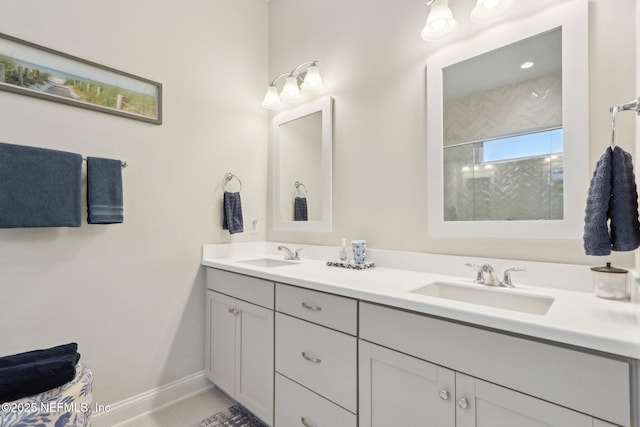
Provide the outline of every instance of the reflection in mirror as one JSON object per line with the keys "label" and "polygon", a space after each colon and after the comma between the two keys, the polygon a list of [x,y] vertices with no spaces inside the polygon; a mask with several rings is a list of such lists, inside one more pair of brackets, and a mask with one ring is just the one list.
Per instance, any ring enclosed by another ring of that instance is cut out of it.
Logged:
{"label": "reflection in mirror", "polygon": [[588,1],[574,0],[542,9],[528,17],[501,24],[500,31],[486,31],[436,51],[427,59],[427,135],[429,208],[428,215],[429,235],[444,237],[543,238],[578,239],[582,233],[586,190],[589,182],[588,163]]}
{"label": "reflection in mirror", "polygon": [[444,221],[513,220],[561,220],[563,216],[562,65],[562,31],[558,28],[448,66],[443,71]]}
{"label": "reflection in mirror", "polygon": [[321,111],[316,112],[284,123],[280,125],[280,221],[316,221],[322,219],[322,201],[318,190],[321,186],[322,171],[320,162],[322,150],[322,116]]}
{"label": "reflection in mirror", "polygon": [[282,112],[273,119],[273,222],[274,230],[325,231],[331,231],[331,163],[332,141],[332,119],[331,115],[332,99],[328,97],[300,106],[293,110]]}

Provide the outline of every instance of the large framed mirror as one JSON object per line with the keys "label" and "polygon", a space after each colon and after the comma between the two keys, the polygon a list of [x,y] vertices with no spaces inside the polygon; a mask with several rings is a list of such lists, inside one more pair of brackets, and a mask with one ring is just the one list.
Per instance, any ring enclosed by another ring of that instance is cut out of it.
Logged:
{"label": "large framed mirror", "polygon": [[429,235],[447,237],[558,238],[579,239],[582,233],[586,190],[589,182],[588,169],[589,142],[588,115],[588,3],[583,0],[577,0],[549,8],[525,19],[507,23],[469,39],[443,48],[427,60],[427,132],[429,211]]}
{"label": "large framed mirror", "polygon": [[327,232],[332,230],[332,146],[333,142],[332,111],[332,97],[325,97],[281,113],[273,117],[273,170],[272,205],[273,229],[277,231],[285,230],[294,231]]}

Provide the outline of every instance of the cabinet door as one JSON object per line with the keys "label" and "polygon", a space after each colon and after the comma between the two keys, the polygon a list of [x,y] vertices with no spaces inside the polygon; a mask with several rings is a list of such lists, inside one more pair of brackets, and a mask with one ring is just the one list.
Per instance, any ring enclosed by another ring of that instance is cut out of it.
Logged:
{"label": "cabinet door", "polygon": [[272,426],[274,401],[273,395],[274,385],[274,312],[259,306],[238,300],[237,303],[238,319],[236,340],[237,344],[237,356],[235,381],[235,399],[249,410],[268,424]]}
{"label": "cabinet door", "polygon": [[551,427],[592,427],[594,421],[592,417],[568,409],[524,394],[458,373],[456,373],[456,411],[457,427]]}
{"label": "cabinet door", "polygon": [[452,371],[412,357],[360,340],[359,349],[360,413],[360,427],[416,426],[431,427],[451,427],[455,425],[454,387],[455,375]]}
{"label": "cabinet door", "polygon": [[235,300],[225,295],[211,291],[207,291],[206,356],[206,369],[207,377],[218,387],[231,396],[235,396],[236,349],[236,314]]}

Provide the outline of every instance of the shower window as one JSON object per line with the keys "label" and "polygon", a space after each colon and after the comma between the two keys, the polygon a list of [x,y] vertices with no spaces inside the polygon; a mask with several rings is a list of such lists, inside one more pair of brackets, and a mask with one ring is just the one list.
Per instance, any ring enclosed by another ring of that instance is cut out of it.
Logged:
{"label": "shower window", "polygon": [[518,135],[444,147],[444,197],[444,221],[513,220],[556,220],[563,219],[563,136],[562,127]]}

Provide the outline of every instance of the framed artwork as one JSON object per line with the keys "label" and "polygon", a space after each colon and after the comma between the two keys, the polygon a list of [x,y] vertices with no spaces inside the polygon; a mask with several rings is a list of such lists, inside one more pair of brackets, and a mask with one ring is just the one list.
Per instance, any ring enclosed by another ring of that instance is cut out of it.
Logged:
{"label": "framed artwork", "polygon": [[160,125],[162,121],[162,85],[156,82],[32,43],[4,34],[0,32],[0,90],[8,91],[38,98]]}

